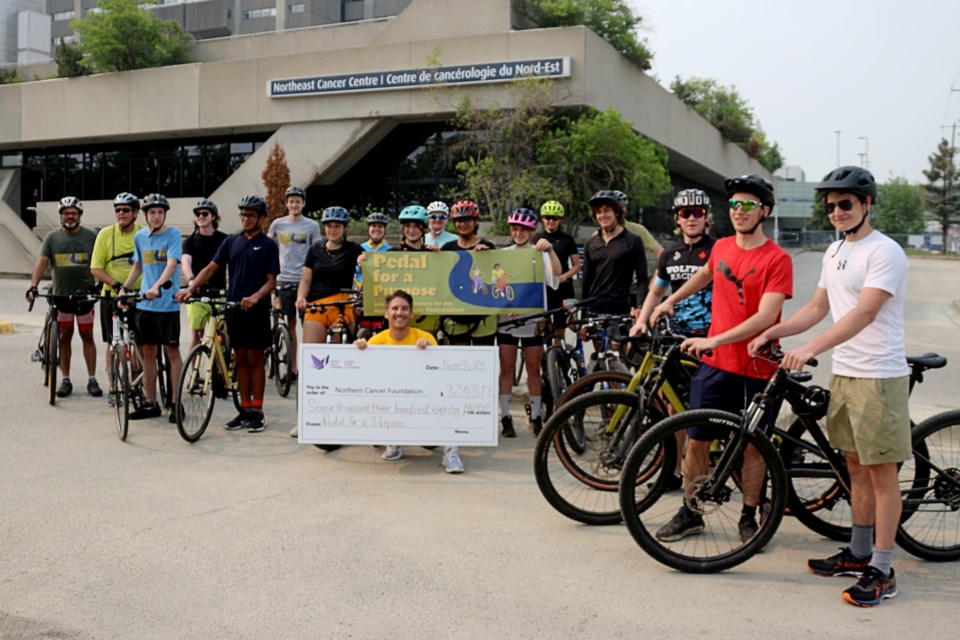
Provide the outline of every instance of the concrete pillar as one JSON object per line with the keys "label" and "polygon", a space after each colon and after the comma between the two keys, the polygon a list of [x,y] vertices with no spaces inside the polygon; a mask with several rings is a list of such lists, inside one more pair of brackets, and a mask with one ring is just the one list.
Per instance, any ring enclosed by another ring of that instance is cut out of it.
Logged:
{"label": "concrete pillar", "polygon": [[287,0],[276,0],[276,6],[275,29],[277,31],[285,30],[286,17],[287,13]]}

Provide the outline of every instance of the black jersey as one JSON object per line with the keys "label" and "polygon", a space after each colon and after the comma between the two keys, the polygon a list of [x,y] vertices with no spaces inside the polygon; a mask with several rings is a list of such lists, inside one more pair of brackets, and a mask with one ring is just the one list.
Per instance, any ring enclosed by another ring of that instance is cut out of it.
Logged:
{"label": "black jersey", "polygon": [[[707,263],[715,240],[710,235],[703,235],[692,245],[681,241],[666,248],[659,258],[655,278],[655,284],[662,287],[669,286],[672,292],[676,291]],[[709,285],[700,291],[686,298],[675,305],[674,326],[677,331],[689,335],[705,335],[710,326],[712,301],[712,286]]]}

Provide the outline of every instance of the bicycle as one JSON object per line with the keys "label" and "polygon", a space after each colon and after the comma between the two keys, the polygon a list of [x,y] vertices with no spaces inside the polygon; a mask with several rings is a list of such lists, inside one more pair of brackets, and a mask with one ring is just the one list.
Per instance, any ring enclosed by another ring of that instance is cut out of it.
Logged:
{"label": "bicycle", "polygon": [[292,342],[286,316],[276,303],[271,308],[271,337],[270,344],[265,352],[265,363],[267,367],[267,374],[269,378],[274,380],[278,393],[282,397],[287,397],[290,391],[293,379],[292,372]]}
{"label": "bicycle", "polygon": [[59,369],[59,356],[60,338],[58,318],[57,297],[51,293],[52,287],[45,287],[45,293],[37,293],[33,301],[29,303],[28,312],[32,312],[36,298],[42,297],[47,299],[48,305],[39,342],[36,349],[31,356],[31,362],[40,362],[43,375],[43,383],[48,389],[48,402],[53,407],[56,402],[56,392],[57,376]]}
{"label": "bicycle", "polygon": [[[614,381],[623,388],[587,391],[559,403],[536,443],[534,454],[534,470],[538,487],[549,504],[562,514],[581,523],[595,525],[618,524],[621,520],[618,492],[624,462],[631,448],[640,436],[672,412],[681,412],[686,409],[690,378],[699,366],[699,360],[680,354],[679,345],[686,337],[671,332],[668,323],[662,322],[648,335],[628,339],[635,342],[645,341],[649,343],[639,367],[632,376],[621,372],[598,372],[578,382],[587,384]],[[661,460],[654,460],[635,480],[642,483],[660,468]],[[582,441],[573,435],[582,433]]]}
{"label": "bicycle", "polygon": [[230,394],[236,409],[240,412],[241,408],[235,372],[236,359],[230,347],[224,315],[229,312],[240,307],[240,303],[206,296],[188,300],[186,304],[200,302],[210,305],[211,311],[204,325],[204,333],[199,344],[192,349],[187,357],[178,382],[176,416],[177,430],[186,442],[194,443],[203,435],[210,421],[217,398],[225,398]]}
{"label": "bicycle", "polygon": [[[710,409],[690,411],[665,419],[642,436],[627,456],[620,488],[620,506],[627,528],[640,546],[657,561],[680,571],[698,573],[723,571],[748,560],[768,543],[781,523],[790,494],[788,468],[770,437],[758,428],[765,412],[785,400],[817,446],[835,479],[849,492],[842,455],[831,447],[817,421],[825,415],[830,391],[815,385],[803,385],[813,377],[807,372],[792,375],[778,367],[763,391],[755,396],[742,416]],[[914,458],[899,469],[904,511],[896,535],[897,543],[910,553],[929,560],[942,561],[960,559],[960,467],[956,445],[960,437],[960,412],[945,412],[920,424],[912,433]],[[683,495],[683,504],[703,519],[703,532],[670,541],[658,539],[656,531],[672,517],[678,504],[675,494],[666,490],[663,469],[670,468],[681,454],[673,435],[692,427],[708,427],[713,430],[706,476],[687,476],[688,486]],[[762,488],[759,528],[750,538],[742,542],[737,528],[743,497],[739,481],[749,473],[759,480]],[[650,483],[626,482],[645,474],[653,459],[661,459],[661,470]],[[752,445],[760,461],[753,467],[744,466],[746,446]],[[772,361],[779,361],[780,354],[771,354]]]}

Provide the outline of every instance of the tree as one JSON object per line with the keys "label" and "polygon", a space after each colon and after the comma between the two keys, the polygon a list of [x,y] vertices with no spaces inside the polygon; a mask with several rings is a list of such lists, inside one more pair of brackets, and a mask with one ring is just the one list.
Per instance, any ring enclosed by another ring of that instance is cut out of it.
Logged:
{"label": "tree", "polygon": [[263,222],[263,229],[266,233],[273,220],[286,214],[285,197],[285,191],[290,185],[290,171],[285,159],[285,152],[279,144],[275,143],[269,154],[262,176],[266,191],[266,200],[268,207],[268,213]]}
{"label": "tree", "polygon": [[693,77],[684,82],[678,75],[671,84],[670,89],[677,98],[693,109],[718,130],[725,139],[738,145],[769,171],[774,172],[783,165],[784,160],[778,144],[768,142],[765,134],[761,129],[748,102],[739,93],[735,87],[722,86],[712,79]]}
{"label": "tree", "polygon": [[823,199],[819,194],[815,194],[811,217],[808,219],[806,227],[809,230],[833,230],[834,227],[828,216]]}
{"label": "tree", "polygon": [[638,37],[637,30],[643,18],[635,14],[625,0],[526,0],[523,4],[537,23],[546,28],[585,25],[626,57],[645,70],[650,70],[653,54],[649,49],[646,40]]}
{"label": "tree", "polygon": [[873,226],[884,233],[891,234],[907,234],[921,232],[924,228],[924,205],[921,190],[917,185],[910,184],[905,177],[894,178],[889,182],[878,186],[878,195],[877,204],[871,211]]}
{"label": "tree", "polygon": [[79,51],[84,55],[83,64],[97,72],[122,71],[178,64],[190,62],[186,46],[190,41],[190,35],[184,32],[178,22],[171,20],[159,20],[153,14],[139,6],[137,0],[98,0],[99,12],[91,12],[81,19],[72,20],[71,26],[80,37]]}
{"label": "tree", "polygon": [[960,183],[958,183],[958,171],[955,159],[957,148],[948,144],[945,138],[938,144],[937,151],[929,156],[930,169],[923,172],[929,183],[923,186],[928,206],[928,218],[939,223],[941,227],[943,252],[947,251],[949,226],[960,223],[960,214],[958,210],[960,206]]}
{"label": "tree", "polygon": [[17,72],[15,68],[8,68],[6,69],[0,69],[0,85],[23,82],[24,80]]}
{"label": "tree", "polygon": [[90,69],[82,64],[83,55],[78,46],[61,42],[57,47],[55,53],[55,61],[57,65],[57,73],[58,77],[65,78],[82,76],[90,73]]}

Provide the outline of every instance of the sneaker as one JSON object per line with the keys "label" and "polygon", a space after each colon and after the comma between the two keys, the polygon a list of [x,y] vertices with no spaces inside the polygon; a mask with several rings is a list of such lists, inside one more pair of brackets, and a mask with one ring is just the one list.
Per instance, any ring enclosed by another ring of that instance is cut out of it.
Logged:
{"label": "sneaker", "polygon": [[680,508],[675,516],[667,523],[662,526],[655,532],[655,536],[658,540],[666,542],[672,542],[680,540],[685,537],[698,534],[704,530],[704,523],[702,517],[692,511],[685,505]]}
{"label": "sneaker", "polygon": [[100,397],[104,394],[98,383],[96,379],[90,379],[87,384],[87,390],[89,395],[95,397]]}
{"label": "sneaker", "polygon": [[129,420],[140,420],[158,417],[162,415],[162,411],[159,405],[155,403],[151,404],[144,402],[138,410],[134,411],[129,414]]}
{"label": "sneaker", "polygon": [[542,417],[539,416],[535,418],[530,418],[528,423],[534,437],[540,436],[539,435],[542,430],[543,424]]}
{"label": "sneaker", "polygon": [[247,410],[242,409],[237,415],[236,417],[226,423],[225,424],[225,429],[230,430],[237,430],[243,428],[243,423],[247,418]]}
{"label": "sneaker", "polygon": [[60,398],[64,398],[68,396],[72,393],[73,387],[72,382],[67,379],[63,379],[59,387],[56,391],[56,396]]}
{"label": "sneaker", "polygon": [[884,599],[896,597],[898,593],[894,570],[891,568],[889,576],[884,576],[882,572],[869,564],[863,571],[857,584],[845,590],[842,595],[846,601],[857,606],[868,607],[876,606]]}
{"label": "sneaker", "polygon": [[394,461],[402,459],[403,455],[403,451],[401,446],[395,445],[387,445],[384,452],[381,456],[382,459],[386,461]]}
{"label": "sneaker", "polygon": [[250,433],[262,432],[266,427],[263,411],[257,410],[250,410],[241,425],[241,428],[245,428]]}
{"label": "sneaker", "polygon": [[294,438],[298,438],[298,426],[294,426],[290,431],[289,433],[290,437]]}
{"label": "sneaker", "polygon": [[[665,480],[664,491],[676,491],[683,488],[683,476],[673,473]],[[656,483],[654,481],[647,484],[647,489],[653,489]]]}
{"label": "sneaker", "polygon": [[512,438],[516,437],[516,433],[511,416],[505,416],[501,418],[501,436],[508,438]]}
{"label": "sneaker", "polygon": [[738,530],[740,539],[742,543],[746,543],[756,535],[759,529],[759,527],[755,517],[749,516],[742,516],[738,524]]}
{"label": "sneaker", "polygon": [[860,577],[869,565],[871,557],[859,558],[854,556],[848,547],[843,547],[839,553],[825,559],[808,559],[807,564],[809,569],[817,575],[830,577],[839,576],[847,576]]}
{"label": "sneaker", "polygon": [[444,452],[442,462],[446,472],[452,474],[459,474],[464,472],[464,466],[460,458],[457,447],[453,446],[444,447]]}
{"label": "sneaker", "polygon": [[170,424],[177,424],[176,412],[179,407],[181,418],[185,417],[185,411],[182,405],[177,406],[175,405],[171,410],[169,414],[168,419]]}
{"label": "sneaker", "polygon": [[291,372],[290,375],[290,379],[291,383],[297,383],[298,381],[299,376],[298,372]]}

